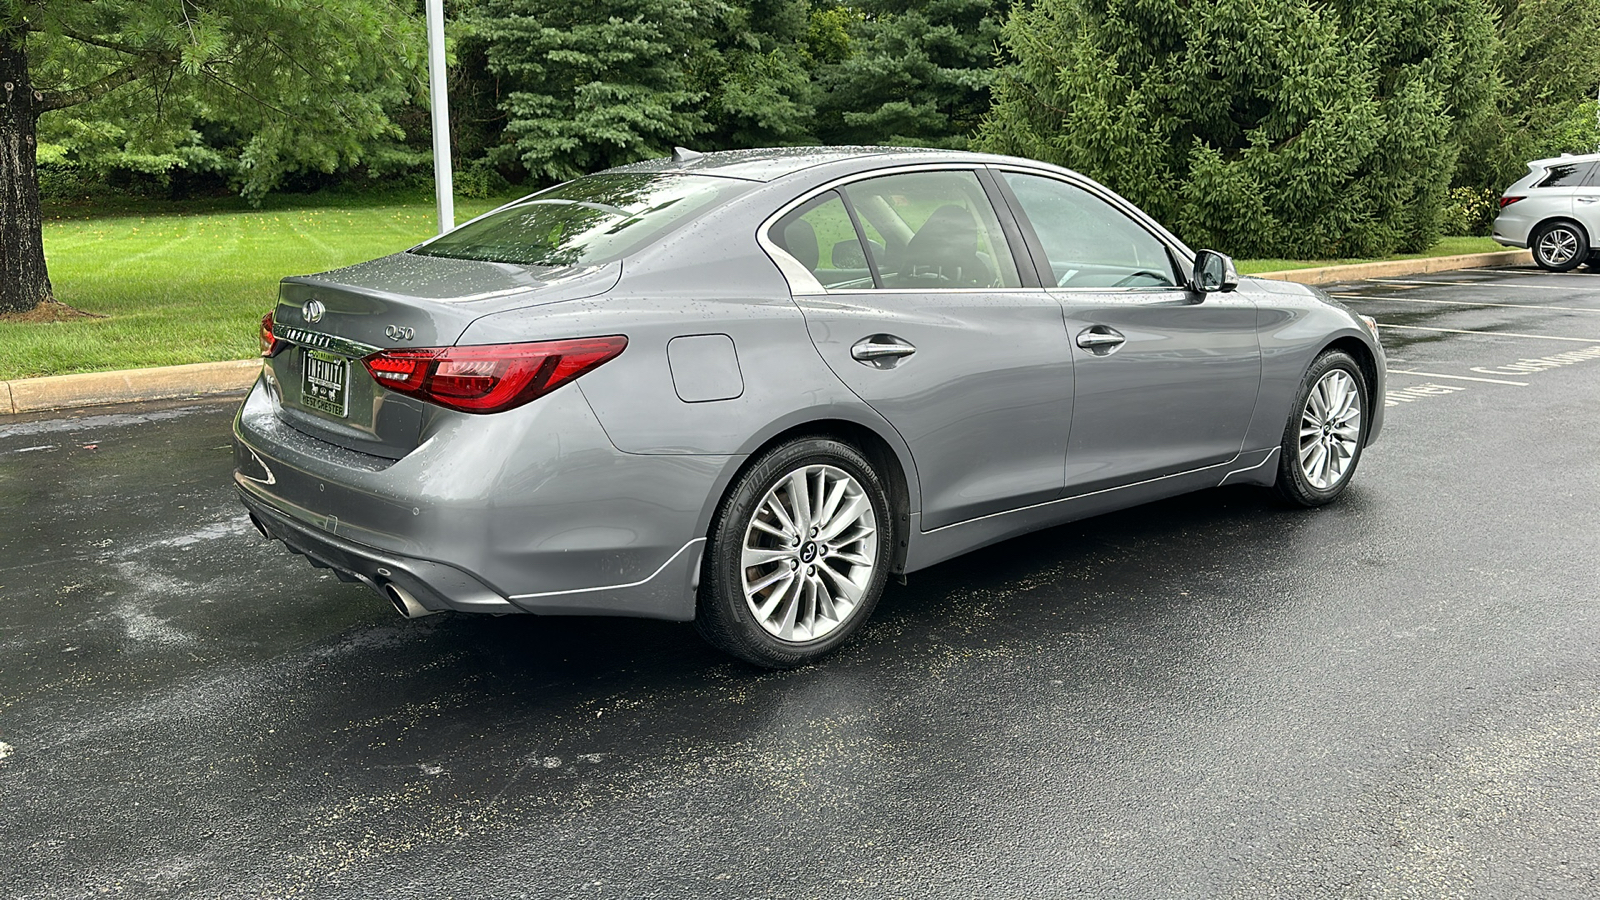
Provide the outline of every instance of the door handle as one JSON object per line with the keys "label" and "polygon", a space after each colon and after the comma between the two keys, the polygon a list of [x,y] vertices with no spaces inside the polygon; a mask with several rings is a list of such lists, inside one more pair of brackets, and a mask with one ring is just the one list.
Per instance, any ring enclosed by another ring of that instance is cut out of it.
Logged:
{"label": "door handle", "polygon": [[1127,340],[1122,334],[1107,326],[1096,325],[1086,329],[1079,333],[1076,339],[1077,346],[1097,352],[1108,353],[1123,344]]}
{"label": "door handle", "polygon": [[1600,198],[1592,197],[1576,197],[1577,202],[1584,203],[1592,203],[1597,202]]}
{"label": "door handle", "polygon": [[882,368],[889,368],[916,352],[916,348],[908,342],[893,335],[879,334],[864,338],[851,346],[851,357],[860,362]]}

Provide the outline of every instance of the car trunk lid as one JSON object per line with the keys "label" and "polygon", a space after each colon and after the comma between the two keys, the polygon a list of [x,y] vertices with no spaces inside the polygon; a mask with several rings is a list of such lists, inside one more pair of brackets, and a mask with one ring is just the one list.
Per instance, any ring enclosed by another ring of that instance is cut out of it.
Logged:
{"label": "car trunk lid", "polygon": [[620,263],[560,269],[537,268],[501,263],[419,256],[403,253],[327,273],[283,279],[274,313],[274,336],[290,345],[269,359],[269,368],[279,388],[283,420],[295,428],[349,449],[397,460],[416,447],[426,418],[444,412],[419,400],[391,392],[372,379],[361,361],[364,356],[386,349],[452,346],[471,323],[482,316],[514,309],[594,296],[611,288],[620,276]]}

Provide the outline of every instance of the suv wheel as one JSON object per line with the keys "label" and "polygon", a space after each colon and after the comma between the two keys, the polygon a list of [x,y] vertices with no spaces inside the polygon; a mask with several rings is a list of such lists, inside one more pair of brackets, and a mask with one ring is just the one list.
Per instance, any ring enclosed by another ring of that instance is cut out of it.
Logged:
{"label": "suv wheel", "polygon": [[1587,236],[1579,226],[1568,222],[1559,221],[1543,225],[1535,232],[1529,244],[1535,263],[1545,270],[1556,272],[1567,272],[1588,260],[1590,250]]}

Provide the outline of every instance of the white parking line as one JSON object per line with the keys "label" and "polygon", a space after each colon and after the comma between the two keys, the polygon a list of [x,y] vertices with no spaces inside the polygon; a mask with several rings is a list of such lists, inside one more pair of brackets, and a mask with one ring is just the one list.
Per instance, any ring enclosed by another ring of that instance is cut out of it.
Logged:
{"label": "white parking line", "polygon": [[1594,344],[1600,344],[1600,339],[1596,339],[1529,334],[1525,333],[1503,332],[1427,327],[1379,323],[1378,327],[1385,329],[1398,329],[1445,333],[1469,334],[1502,337],[1548,340]]}
{"label": "white parking line", "polygon": [[1600,309],[1526,304],[1495,303],[1468,301],[1440,300],[1409,297],[1376,297],[1354,294],[1336,293],[1330,295],[1343,300],[1353,300],[1369,302],[1388,302],[1386,301],[1447,305],[1478,307],[1489,307],[1579,312],[1586,313],[1600,313]]}
{"label": "white parking line", "polygon": [[1430,378],[1438,378],[1488,383],[1515,386],[1529,386],[1530,383],[1524,382],[1488,378],[1430,373],[1411,370],[1389,368],[1385,370],[1390,374],[1397,374],[1418,376]]}
{"label": "white parking line", "polygon": [[1530,289],[1570,291],[1574,288],[1552,285],[1510,284],[1502,281],[1410,280],[1373,278],[1366,280],[1372,283],[1385,285],[1404,286],[1464,286],[1487,287],[1505,287],[1515,289]]}

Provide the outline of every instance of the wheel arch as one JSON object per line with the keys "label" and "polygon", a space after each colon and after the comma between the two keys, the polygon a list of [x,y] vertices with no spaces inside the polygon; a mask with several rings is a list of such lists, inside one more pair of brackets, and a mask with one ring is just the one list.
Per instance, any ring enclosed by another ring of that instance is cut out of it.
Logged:
{"label": "wheel arch", "polygon": [[702,514],[701,533],[709,539],[714,517],[739,477],[770,449],[797,439],[814,437],[832,439],[848,444],[866,456],[884,482],[896,531],[889,572],[896,573],[903,571],[908,549],[912,514],[919,496],[914,467],[907,450],[875,429],[860,422],[842,418],[819,418],[786,425],[762,439],[719,479],[717,490],[713,491]]}
{"label": "wheel arch", "polygon": [[1539,221],[1529,230],[1530,244],[1532,243],[1532,237],[1548,227],[1557,223],[1566,224],[1576,227],[1590,244],[1593,248],[1593,237],[1586,226],[1577,218],[1567,215],[1553,215]]}

